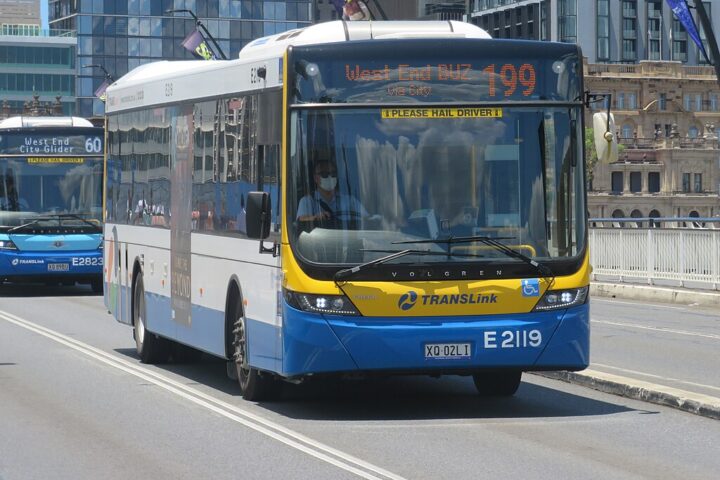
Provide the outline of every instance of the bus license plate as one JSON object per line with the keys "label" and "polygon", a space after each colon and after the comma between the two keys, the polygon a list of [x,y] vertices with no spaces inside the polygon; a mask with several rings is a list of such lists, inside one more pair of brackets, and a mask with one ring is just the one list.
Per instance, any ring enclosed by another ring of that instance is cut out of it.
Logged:
{"label": "bus license plate", "polygon": [[48,269],[48,271],[58,272],[62,272],[69,271],[69,264],[67,263],[51,263],[47,265]]}
{"label": "bus license plate", "polygon": [[426,359],[468,359],[471,355],[471,343],[432,343],[430,344],[425,344],[424,350]]}

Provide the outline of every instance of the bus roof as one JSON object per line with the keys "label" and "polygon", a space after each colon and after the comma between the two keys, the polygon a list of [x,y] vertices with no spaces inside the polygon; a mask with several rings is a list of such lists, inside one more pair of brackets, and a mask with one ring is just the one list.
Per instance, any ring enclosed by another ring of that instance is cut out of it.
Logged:
{"label": "bus roof", "polygon": [[[192,99],[211,98],[233,92],[249,91],[280,86],[282,82],[282,58],[288,47],[298,45],[316,45],[338,42],[364,41],[376,39],[459,38],[491,38],[485,31],[471,24],[453,21],[405,21],[349,22],[337,20],[257,39],[241,50],[238,59],[227,61],[192,60],[188,61],[163,61],[146,64],[133,70],[118,80],[107,89],[106,113],[111,113],[143,107],[180,102]],[[254,74],[258,68],[265,68],[265,79],[261,82]],[[202,95],[198,94],[198,86],[202,86]]]}
{"label": "bus roof", "polygon": [[93,123],[83,118],[66,116],[68,117],[37,116],[39,117],[27,116],[16,116],[0,121],[0,129],[34,128],[51,127],[49,128],[72,127],[93,127]]}
{"label": "bus roof", "polygon": [[282,56],[289,46],[302,45],[311,45],[335,42],[381,39],[424,38],[480,38],[487,39],[492,38],[482,29],[469,23],[453,21],[394,21],[348,22],[339,20],[314,25],[301,29],[292,30],[278,34],[257,39],[245,46],[239,53],[239,59],[265,58],[275,56]]}

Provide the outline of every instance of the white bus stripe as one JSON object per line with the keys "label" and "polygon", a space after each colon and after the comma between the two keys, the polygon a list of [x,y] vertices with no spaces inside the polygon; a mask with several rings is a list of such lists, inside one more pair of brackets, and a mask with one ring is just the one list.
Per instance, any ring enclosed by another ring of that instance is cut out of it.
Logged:
{"label": "white bus stripe", "polygon": [[664,333],[668,333],[680,335],[693,336],[718,340],[720,340],[720,335],[700,333],[661,327],[656,327],[634,324],[630,324],[597,320],[591,320],[591,323],[632,328],[648,330]]}
{"label": "white bus stripe", "polygon": [[592,363],[591,367],[607,368],[608,369],[620,371],[625,373],[629,373],[662,380],[680,383],[693,386],[715,390],[720,391],[720,387],[713,386],[709,385],[686,381],[670,377],[665,377],[648,373],[638,371],[634,370],[621,368],[599,363]]}
{"label": "white bus stripe", "polygon": [[34,323],[0,310],[0,318],[66,346],[110,366],[140,378],[203,407],[309,455],[368,480],[381,480],[385,479],[404,480],[404,478],[386,470],[296,432],[248,411],[218,399],[143,367]]}

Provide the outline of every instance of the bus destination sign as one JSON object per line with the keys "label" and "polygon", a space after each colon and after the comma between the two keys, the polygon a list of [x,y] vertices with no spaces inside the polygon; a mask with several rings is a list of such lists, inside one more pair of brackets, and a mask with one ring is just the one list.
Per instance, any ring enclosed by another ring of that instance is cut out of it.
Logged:
{"label": "bus destination sign", "polygon": [[86,155],[99,155],[103,153],[103,138],[99,135],[73,135],[38,133],[12,132],[2,132],[0,136],[0,155],[30,155],[35,156],[50,155],[54,156],[63,155],[79,156]]}
{"label": "bus destination sign", "polygon": [[[524,97],[532,96],[535,92],[537,80],[535,67],[530,63],[515,64],[511,63],[499,64],[491,64],[479,67],[470,63],[443,64],[416,66],[408,64],[399,64],[391,66],[387,64],[380,68],[371,68],[356,63],[350,64],[345,63],[345,79],[350,82],[403,82],[407,85],[398,84],[387,86],[387,93],[391,96],[432,96],[432,82],[463,82],[468,83],[478,80],[484,80],[487,85],[487,96],[491,98],[501,98],[510,97],[518,93]],[[418,84],[412,82],[423,82]]]}
{"label": "bus destination sign", "polygon": [[359,42],[356,48],[348,49],[342,45],[300,46],[293,50],[292,61],[295,76],[294,104],[328,103],[333,104],[345,103],[402,104],[434,103],[441,104],[464,103],[490,103],[498,106],[507,102],[580,102],[582,65],[577,45],[549,45],[545,42],[471,40],[453,43],[423,39],[413,40],[397,42],[389,50],[385,41]]}

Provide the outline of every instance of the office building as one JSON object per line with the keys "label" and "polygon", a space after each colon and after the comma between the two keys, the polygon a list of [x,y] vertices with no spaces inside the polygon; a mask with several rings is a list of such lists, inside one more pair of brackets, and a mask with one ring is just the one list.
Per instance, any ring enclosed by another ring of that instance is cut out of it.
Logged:
{"label": "office building", "polygon": [[40,30],[41,23],[40,14],[40,0],[0,0],[0,35],[27,35]]}
{"label": "office building", "polygon": [[[578,43],[590,63],[634,63],[644,60],[667,60],[678,61],[688,65],[702,65],[707,63],[678,20],[674,18],[672,11],[665,0],[468,0],[468,20],[485,29],[494,38],[520,38]],[[713,25],[720,25],[720,0],[705,0],[704,4]],[[704,33],[700,27],[700,35],[704,40]]]}
{"label": "office building", "polygon": [[[383,12],[388,20],[455,20],[462,21],[466,12],[466,0],[363,0],[373,17],[378,20],[383,19]],[[340,17],[331,0],[314,0],[316,22],[336,20]]]}
{"label": "office building", "polygon": [[46,32],[34,31],[26,35],[0,35],[0,116],[8,116],[12,114],[33,113],[44,113],[49,107],[55,114],[55,104],[60,102],[64,115],[75,114],[75,100],[76,54],[77,39],[70,36],[54,36],[59,32],[53,32],[53,37]]}
{"label": "office building", "polygon": [[263,1],[259,0],[132,0],[125,2],[110,0],[49,0],[49,28],[77,31],[77,63],[78,67],[77,92],[77,112],[80,116],[98,117],[104,114],[104,104],[93,95],[105,78],[100,68],[83,68],[90,64],[102,65],[113,77],[118,78],[137,66],[154,61],[192,59],[192,55],[180,44],[195,28],[194,20],[186,13],[167,14],[167,9],[191,9],[208,29],[228,58],[236,58],[241,48],[253,39],[312,24],[312,0]]}

